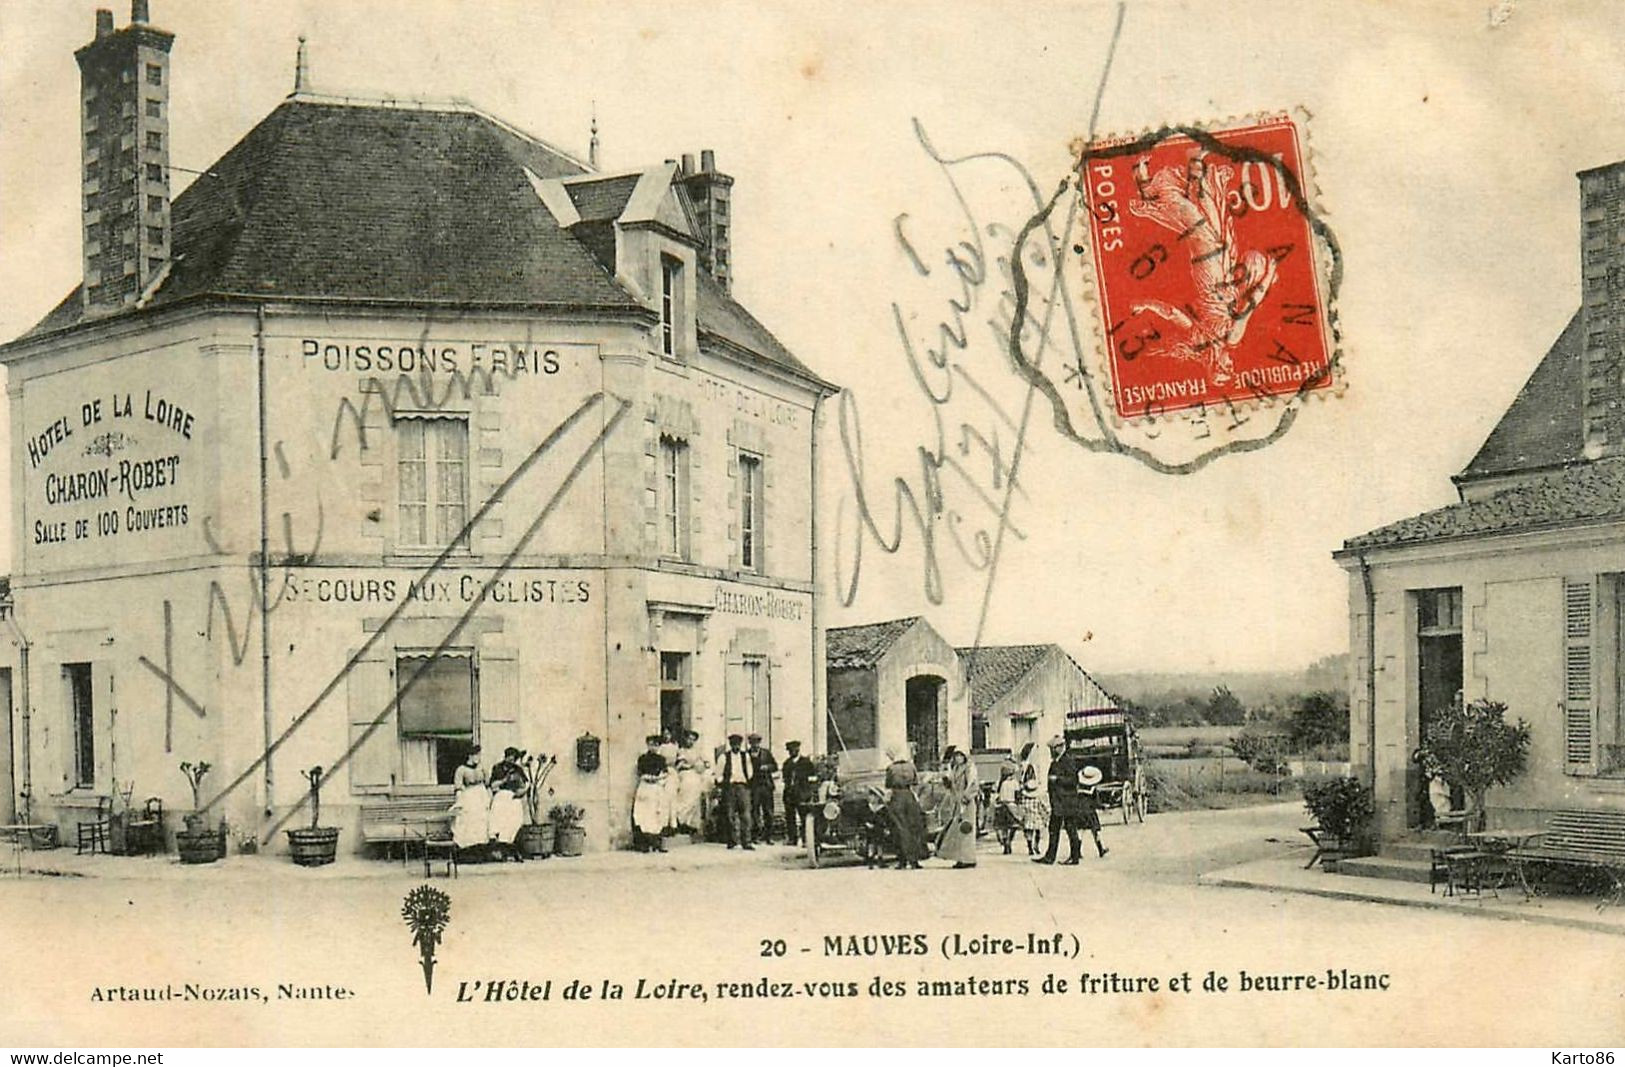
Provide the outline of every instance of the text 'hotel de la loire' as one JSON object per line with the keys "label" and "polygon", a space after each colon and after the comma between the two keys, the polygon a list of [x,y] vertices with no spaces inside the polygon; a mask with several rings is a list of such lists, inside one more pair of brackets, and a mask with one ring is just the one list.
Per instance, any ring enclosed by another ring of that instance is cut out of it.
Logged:
{"label": "text 'hotel de la loire'", "polygon": [[321,807],[330,824],[353,827],[368,802],[444,791],[473,745],[494,756],[510,745],[558,756],[554,794],[586,808],[589,848],[623,844],[644,735],[694,729],[709,749],[733,731],[825,750],[822,634],[815,563],[816,421],[834,391],[732,298],[732,182],[709,152],[621,172],[575,157],[467,104],[334,97],[312,91],[301,59],[293,93],[212,163],[170,142],[170,114],[202,80],[175,79],[182,55],[138,0],[125,27],[98,11],[92,40],[79,49],[80,187],[83,282],[31,330],[0,349],[9,378],[15,567],[0,683],[9,685],[10,760],[0,794],[25,798],[32,820],[70,826],[115,787],[184,811],[190,800],[180,761],[211,763],[203,799],[234,828],[275,842],[308,791],[300,769],[330,767]]}

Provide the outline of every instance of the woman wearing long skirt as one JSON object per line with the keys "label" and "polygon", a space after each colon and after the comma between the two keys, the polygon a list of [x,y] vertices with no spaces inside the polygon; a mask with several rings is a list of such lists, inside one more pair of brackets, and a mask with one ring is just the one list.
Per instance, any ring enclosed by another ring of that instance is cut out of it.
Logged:
{"label": "woman wearing long skirt", "polygon": [[943,778],[948,797],[943,809],[945,822],[937,850],[938,858],[952,861],[956,870],[974,867],[976,863],[976,831],[979,796],[979,783],[966,753],[950,745],[944,754],[946,767]]}
{"label": "woman wearing long skirt", "polygon": [[650,735],[647,739],[648,750],[639,757],[636,764],[638,779],[633,802],[634,846],[639,851],[665,851],[662,835],[668,824],[672,792],[668,787],[667,761],[659,750],[662,740],[661,735]]}
{"label": "woman wearing long skirt", "polygon": [[458,767],[454,774],[454,784],[457,790],[451,810],[453,815],[452,834],[455,845],[460,850],[485,847],[489,840],[489,827],[491,795],[486,785],[486,778],[479,766],[480,747],[476,746],[470,750],[463,765]]}
{"label": "woman wearing long skirt", "polygon": [[505,749],[503,760],[492,768],[489,786],[491,793],[488,828],[487,832],[493,851],[499,855],[506,855],[521,863],[524,859],[517,846],[517,836],[526,819],[522,798],[528,790],[528,780],[521,762],[522,754],[519,749],[511,746]]}
{"label": "woman wearing long skirt", "polygon": [[685,733],[685,743],[679,748],[676,763],[676,806],[674,820],[679,831],[690,833],[704,832],[703,804],[710,777],[709,764],[698,744],[699,735],[692,731]]}
{"label": "woman wearing long skirt", "polygon": [[926,816],[913,789],[919,775],[911,760],[895,760],[887,769],[885,783],[889,794],[886,804],[886,812],[898,853],[897,869],[919,869],[926,850]]}

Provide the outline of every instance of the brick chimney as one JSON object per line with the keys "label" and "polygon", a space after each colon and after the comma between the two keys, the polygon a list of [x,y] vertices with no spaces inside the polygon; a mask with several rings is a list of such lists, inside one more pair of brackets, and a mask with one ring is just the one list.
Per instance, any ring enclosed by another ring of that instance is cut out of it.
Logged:
{"label": "brick chimney", "polygon": [[732,268],[730,234],[731,220],[730,203],[733,178],[716,170],[714,152],[708,149],[701,151],[698,169],[694,168],[692,155],[684,154],[678,180],[693,207],[703,245],[700,251],[701,263],[726,292],[731,290]]}
{"label": "brick chimney", "polygon": [[1584,453],[1588,458],[1625,454],[1625,160],[1580,172],[1582,211],[1582,316],[1584,352],[1582,371],[1582,417]]}
{"label": "brick chimney", "polygon": [[95,39],[75,52],[81,72],[83,299],[88,314],[106,313],[133,305],[169,261],[171,236],[169,160],[169,55],[174,35],[150,26],[148,0],[131,0],[131,25],[116,31],[111,11],[97,10]]}

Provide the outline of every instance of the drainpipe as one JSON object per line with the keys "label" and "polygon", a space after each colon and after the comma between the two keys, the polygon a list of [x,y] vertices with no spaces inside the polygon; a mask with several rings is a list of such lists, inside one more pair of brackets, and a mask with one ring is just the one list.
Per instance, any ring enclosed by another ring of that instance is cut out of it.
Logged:
{"label": "drainpipe", "polygon": [[264,818],[273,815],[274,791],[273,755],[274,727],[272,714],[269,585],[267,375],[265,341],[265,306],[261,304],[256,307],[255,340],[257,384],[259,507],[259,611],[261,627],[261,691],[262,705]]}
{"label": "drainpipe", "polygon": [[821,585],[819,577],[818,506],[819,480],[818,451],[819,416],[821,404],[825,397],[821,389],[814,397],[811,419],[810,447],[810,574],[812,585],[810,601],[810,665],[812,677],[813,714],[812,731],[813,751],[828,752],[828,740],[826,735],[827,709],[824,694],[825,672],[818,655],[819,639],[819,608]]}
{"label": "drainpipe", "polygon": [[1367,720],[1366,724],[1367,742],[1367,764],[1368,782],[1374,791],[1376,783],[1376,738],[1375,715],[1376,692],[1375,673],[1375,594],[1368,560],[1362,552],[1358,557],[1362,581],[1364,604],[1367,622],[1365,639]]}
{"label": "drainpipe", "polygon": [[6,622],[16,641],[19,649],[19,685],[21,741],[21,793],[28,797],[26,814],[20,813],[22,822],[32,821],[31,748],[31,719],[29,657],[30,645],[15,618],[15,600],[12,607],[5,614]]}

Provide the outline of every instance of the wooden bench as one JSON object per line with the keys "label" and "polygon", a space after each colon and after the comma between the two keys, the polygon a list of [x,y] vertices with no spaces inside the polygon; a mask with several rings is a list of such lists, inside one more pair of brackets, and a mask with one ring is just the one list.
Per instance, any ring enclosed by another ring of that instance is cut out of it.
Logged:
{"label": "wooden bench", "polygon": [[400,845],[403,863],[411,846],[415,844],[426,844],[432,839],[449,836],[449,825],[453,817],[450,809],[455,797],[450,794],[436,793],[395,797],[364,803],[361,807],[361,836],[363,844]]}
{"label": "wooden bench", "polygon": [[1592,810],[1563,810],[1552,813],[1547,821],[1545,830],[1525,846],[1509,850],[1505,855],[1520,864],[1544,864],[1601,871],[1611,881],[1611,894],[1599,905],[1599,909],[1620,901],[1625,894],[1625,811]]}

